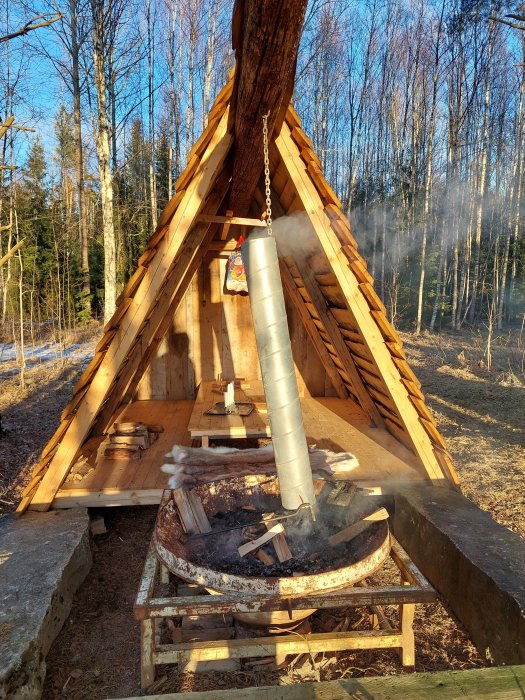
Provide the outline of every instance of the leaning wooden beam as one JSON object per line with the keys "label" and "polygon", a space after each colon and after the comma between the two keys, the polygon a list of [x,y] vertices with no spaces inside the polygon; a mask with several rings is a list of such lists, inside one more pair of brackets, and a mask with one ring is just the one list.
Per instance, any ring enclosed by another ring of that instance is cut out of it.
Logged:
{"label": "leaning wooden beam", "polygon": [[131,302],[77,411],[70,423],[31,502],[31,508],[37,510],[47,510],[66,476],[80,446],[86,438],[95,418],[107,396],[122,364],[128,360],[128,355],[144,323],[157,304],[167,272],[181,249],[187,234],[193,225],[231,146],[232,138],[227,129],[228,121],[228,110],[226,110],[178,207],[169,225],[168,233],[159,244],[157,253],[149,265]]}
{"label": "leaning wooden beam", "polygon": [[364,343],[374,361],[376,372],[394,404],[400,417],[414,452],[429,478],[438,482],[444,480],[444,473],[434,453],[432,442],[419,420],[419,416],[402,381],[380,329],[371,313],[370,307],[359,286],[359,282],[350,268],[348,260],[324,210],[324,206],[317,190],[309,177],[297,146],[291,137],[289,126],[285,123],[275,141],[276,148],[285,169],[293,183],[298,197],[316,234],[323,251],[329,262],[351,310]]}
{"label": "leaning wooden beam", "polygon": [[[133,353],[123,369],[112,392],[111,397],[98,417],[93,427],[93,434],[104,434],[120,408],[132,400],[137,386],[167,330],[201,262],[210,239],[210,224],[197,225],[192,230],[192,241],[188,242],[168,273],[164,287],[155,307],[141,332],[139,342],[144,351]],[[224,197],[228,181],[224,179],[208,206],[216,209]]]}
{"label": "leaning wooden beam", "polygon": [[228,207],[241,217],[248,213],[255,188],[263,167],[262,132],[262,115],[269,113],[268,123],[269,133],[278,132],[292,95],[298,49],[307,0],[237,0],[233,17],[233,43],[236,53],[236,66],[232,99],[232,112],[235,116],[235,143],[232,170],[233,178]]}
{"label": "leaning wooden beam", "polygon": [[334,546],[349,541],[358,535],[370,526],[373,522],[388,519],[389,515],[385,508],[381,508],[355,523],[346,527],[342,530],[329,537],[329,545]]}
{"label": "leaning wooden beam", "polygon": [[[376,426],[383,427],[384,423],[380,414],[363,383],[347,345],[342,337],[338,326],[328,309],[327,303],[319,288],[312,271],[306,262],[302,261],[301,256],[293,256],[293,263],[301,276],[301,280],[313,303],[320,320],[330,338],[345,372],[350,380],[354,394],[363,409]],[[313,321],[311,316],[300,295],[303,305],[309,320],[308,324],[305,317],[303,320],[306,328],[313,325],[317,335],[323,346],[327,355],[331,357]],[[274,207],[278,215],[286,215],[278,196],[274,193]],[[288,269],[286,265],[281,264],[281,276],[284,283],[283,268]],[[288,273],[295,288],[296,284]],[[334,365],[339,378],[339,372]],[[324,359],[320,356],[321,362]]]}
{"label": "leaning wooden beam", "polygon": [[241,558],[245,556],[249,553],[259,548],[280,534],[284,533],[284,527],[279,522],[268,529],[265,533],[255,540],[246,543],[238,547],[238,553]]}
{"label": "leaning wooden beam", "polygon": [[348,347],[344,341],[337,323],[329,310],[328,305],[316,281],[312,270],[306,261],[302,260],[300,256],[295,256],[294,263],[300,275],[305,288],[312,300],[315,310],[327,333],[342,365],[352,384],[353,389],[362,408],[377,427],[384,427],[384,422],[376,406],[364,385]]}

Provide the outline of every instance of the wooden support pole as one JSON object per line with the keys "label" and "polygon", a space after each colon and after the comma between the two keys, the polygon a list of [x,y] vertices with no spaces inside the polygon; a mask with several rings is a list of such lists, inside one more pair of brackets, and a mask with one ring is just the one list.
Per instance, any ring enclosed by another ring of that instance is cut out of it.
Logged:
{"label": "wooden support pole", "polygon": [[142,689],[146,689],[154,682],[155,678],[154,645],[154,628],[155,618],[146,618],[140,622],[141,628],[141,685]]}

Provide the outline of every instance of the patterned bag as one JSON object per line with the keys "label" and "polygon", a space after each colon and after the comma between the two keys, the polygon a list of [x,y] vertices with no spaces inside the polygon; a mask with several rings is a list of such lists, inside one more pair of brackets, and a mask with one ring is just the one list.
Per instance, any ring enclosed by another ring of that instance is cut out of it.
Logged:
{"label": "patterned bag", "polygon": [[234,251],[230,255],[228,261],[226,280],[226,288],[231,291],[238,292],[248,292],[245,269],[242,259],[240,247],[244,240],[244,236],[241,236]]}

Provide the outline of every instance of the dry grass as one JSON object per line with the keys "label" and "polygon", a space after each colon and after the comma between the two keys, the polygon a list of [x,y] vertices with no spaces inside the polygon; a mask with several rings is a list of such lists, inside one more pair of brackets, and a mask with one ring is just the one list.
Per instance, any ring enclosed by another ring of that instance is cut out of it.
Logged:
{"label": "dry grass", "polygon": [[[83,367],[89,360],[83,359],[80,365],[77,358],[58,358],[50,361],[40,361],[26,371],[26,387],[21,389],[16,361],[2,362],[1,369],[6,375],[1,380],[0,405],[1,429],[0,438],[0,513],[14,508],[43,448],[57,428],[60,413],[71,398],[73,387]],[[87,354],[92,351],[100,335],[100,325],[93,323],[72,334],[68,341],[69,345],[80,344],[84,346]]]}
{"label": "dry grass", "polygon": [[408,359],[420,381],[428,403],[452,454],[455,467],[460,477],[463,493],[480,507],[486,510],[500,523],[525,536],[525,381],[524,365],[525,341],[520,332],[507,332],[494,335],[492,342],[492,357],[491,370],[487,370],[486,351],[486,336],[480,333],[454,333],[426,334],[418,338],[408,335],[403,336]]}

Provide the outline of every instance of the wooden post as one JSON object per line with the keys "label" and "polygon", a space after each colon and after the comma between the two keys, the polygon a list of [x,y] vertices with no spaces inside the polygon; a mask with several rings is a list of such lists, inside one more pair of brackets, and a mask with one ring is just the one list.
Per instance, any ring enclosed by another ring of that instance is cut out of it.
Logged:
{"label": "wooden post", "polygon": [[153,659],[154,649],[154,619],[147,618],[141,621],[141,687],[144,691],[155,681],[155,667]]}
{"label": "wooden post", "polygon": [[[401,604],[399,607],[400,628],[402,640],[402,646],[400,652],[400,658],[401,662],[404,667],[411,667],[415,666],[415,641],[413,628],[413,624],[415,613],[415,604]],[[403,585],[410,585],[403,575],[402,580]]]}

